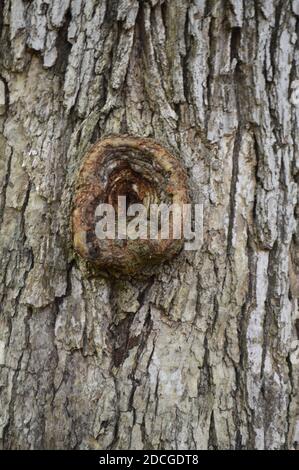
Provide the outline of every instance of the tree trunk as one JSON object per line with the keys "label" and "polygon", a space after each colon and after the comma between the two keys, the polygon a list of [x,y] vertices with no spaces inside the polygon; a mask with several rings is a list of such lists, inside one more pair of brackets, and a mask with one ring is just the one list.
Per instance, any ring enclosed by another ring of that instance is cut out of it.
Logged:
{"label": "tree trunk", "polygon": [[[0,0],[0,137],[1,305],[0,330],[0,436],[2,449],[267,449],[296,448],[299,442],[298,345],[299,250],[298,197],[299,167],[299,106],[296,97],[299,74],[299,0],[268,0]],[[111,133],[152,137],[177,156],[188,172],[192,201],[204,203],[204,241],[200,251],[183,251],[174,260],[160,265],[153,276],[146,280],[88,277],[81,268],[72,246],[71,217],[74,184],[83,156],[93,143]]]}

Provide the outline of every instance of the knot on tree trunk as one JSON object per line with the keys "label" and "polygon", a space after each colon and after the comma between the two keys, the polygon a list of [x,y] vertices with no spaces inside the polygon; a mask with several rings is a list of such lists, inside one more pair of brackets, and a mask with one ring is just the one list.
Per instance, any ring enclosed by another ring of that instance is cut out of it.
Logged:
{"label": "knot on tree trunk", "polygon": [[[138,273],[146,274],[147,269],[172,257],[180,251],[184,242],[183,237],[177,238],[173,232],[173,210],[169,211],[169,235],[166,239],[161,234],[159,215],[162,207],[182,207],[189,202],[187,186],[187,175],[178,160],[168,151],[152,139],[127,136],[110,136],[95,144],[84,158],[77,181],[72,218],[74,248],[77,253],[100,272],[112,273],[117,276],[130,276]],[[159,220],[156,234],[151,228],[152,207]],[[133,216],[132,208],[139,209],[137,218]],[[107,237],[102,237],[104,224]],[[140,236],[136,236],[138,225],[140,230]],[[140,211],[144,213],[140,220]]]}

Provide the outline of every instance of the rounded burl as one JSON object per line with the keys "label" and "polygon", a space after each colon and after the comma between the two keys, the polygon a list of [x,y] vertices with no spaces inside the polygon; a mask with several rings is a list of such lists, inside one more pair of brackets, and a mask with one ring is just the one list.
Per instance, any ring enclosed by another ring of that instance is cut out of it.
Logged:
{"label": "rounded burl", "polygon": [[119,196],[126,196],[127,207],[133,204],[142,204],[148,211],[149,218],[151,204],[160,206],[161,203],[178,205],[183,209],[183,205],[189,202],[186,173],[177,159],[164,148],[153,140],[148,138],[139,138],[128,136],[110,136],[96,143],[85,156],[79,173],[76,188],[72,218],[74,250],[86,261],[100,272],[113,274],[117,276],[132,276],[139,272],[144,274],[154,265],[170,259],[181,250],[184,242],[183,235],[178,239],[174,239],[171,223],[169,236],[166,240],[161,238],[160,227],[155,240],[151,239],[149,232],[147,238],[143,239],[120,238],[116,229],[116,237],[112,239],[100,239],[97,234],[96,225],[98,220],[97,215],[97,209],[100,204],[110,204],[116,213],[115,224],[117,224]]}

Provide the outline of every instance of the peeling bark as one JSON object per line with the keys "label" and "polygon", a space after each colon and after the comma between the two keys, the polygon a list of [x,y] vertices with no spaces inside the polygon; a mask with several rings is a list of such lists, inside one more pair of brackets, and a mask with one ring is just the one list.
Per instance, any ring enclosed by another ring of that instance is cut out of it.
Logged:
{"label": "peeling bark", "polygon": [[[253,449],[297,449],[299,438],[298,388],[299,206],[298,101],[294,95],[299,74],[299,0],[149,0],[141,2],[134,0],[0,0],[0,210],[1,304],[0,329],[0,442],[3,449],[91,449]],[[75,260],[70,225],[74,184],[83,156],[100,137],[115,133],[154,138],[179,157],[189,176],[192,202],[204,202],[204,244],[199,252],[182,252],[179,257],[157,268],[149,279],[117,280],[87,277]]]}

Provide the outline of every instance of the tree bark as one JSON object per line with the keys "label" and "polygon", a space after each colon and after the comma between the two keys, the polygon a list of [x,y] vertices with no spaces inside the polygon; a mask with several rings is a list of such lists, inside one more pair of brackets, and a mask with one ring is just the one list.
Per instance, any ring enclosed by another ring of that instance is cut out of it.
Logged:
{"label": "tree bark", "polygon": [[[299,73],[299,0],[141,0],[0,0],[0,175],[1,183],[0,206],[1,305],[0,326],[0,434],[2,449],[295,449],[299,441],[298,347],[299,325],[299,204],[298,193],[299,171],[299,106],[292,97]],[[182,252],[177,258],[158,267],[154,276],[146,280],[87,277],[72,249],[71,216],[75,179],[84,154],[99,138],[112,133],[152,137],[174,153],[188,171],[192,201],[204,203],[204,242],[200,251]]]}

